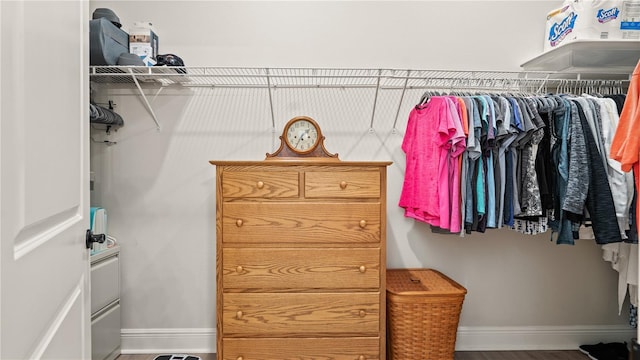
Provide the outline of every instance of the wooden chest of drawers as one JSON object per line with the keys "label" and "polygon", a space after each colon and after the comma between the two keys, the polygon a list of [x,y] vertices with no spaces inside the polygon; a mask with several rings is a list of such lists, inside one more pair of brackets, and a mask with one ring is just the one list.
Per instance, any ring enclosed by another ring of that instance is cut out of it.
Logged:
{"label": "wooden chest of drawers", "polygon": [[219,360],[275,360],[292,359],[381,360],[385,358],[386,182],[386,162],[366,162],[275,160],[258,162],[210,161],[216,166],[217,356]]}

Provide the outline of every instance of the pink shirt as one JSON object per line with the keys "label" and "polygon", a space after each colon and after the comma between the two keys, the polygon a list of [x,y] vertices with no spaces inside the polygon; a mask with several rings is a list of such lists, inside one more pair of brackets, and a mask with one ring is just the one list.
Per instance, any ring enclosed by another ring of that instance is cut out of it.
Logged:
{"label": "pink shirt", "polygon": [[453,117],[458,115],[450,110],[452,101],[445,97],[432,97],[426,105],[414,108],[410,113],[403,141],[402,148],[406,155],[406,165],[404,182],[398,206],[405,208],[405,216],[437,226],[449,228],[451,224],[449,194],[449,150],[454,149],[458,154],[464,150],[464,146],[460,146],[458,140],[452,143],[452,139],[456,134],[456,123],[460,126],[460,120]]}
{"label": "pink shirt", "polygon": [[450,108],[452,124],[449,125],[456,131],[448,142],[447,156],[448,158],[448,176],[446,180],[440,178],[441,184],[446,182],[448,188],[447,191],[449,195],[449,207],[448,212],[450,213],[449,226],[446,227],[452,232],[457,233],[461,231],[462,218],[460,206],[461,199],[460,192],[460,174],[459,157],[466,148],[466,137],[462,123],[463,116],[458,98],[450,97],[451,101],[449,107]]}

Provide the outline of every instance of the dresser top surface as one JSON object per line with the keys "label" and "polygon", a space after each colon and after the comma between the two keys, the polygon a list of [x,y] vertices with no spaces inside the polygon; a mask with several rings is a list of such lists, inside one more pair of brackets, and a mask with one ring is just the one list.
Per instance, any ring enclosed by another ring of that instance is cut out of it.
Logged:
{"label": "dresser top surface", "polygon": [[388,166],[393,163],[390,161],[347,161],[335,160],[315,159],[311,160],[297,159],[281,159],[273,160],[256,161],[239,161],[217,160],[210,160],[210,164],[217,166],[262,166],[266,165],[273,166],[307,166],[318,165],[341,166]]}

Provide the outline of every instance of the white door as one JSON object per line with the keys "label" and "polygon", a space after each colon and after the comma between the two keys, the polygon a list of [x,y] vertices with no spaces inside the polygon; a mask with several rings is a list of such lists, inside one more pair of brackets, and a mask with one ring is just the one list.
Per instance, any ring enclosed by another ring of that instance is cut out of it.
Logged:
{"label": "white door", "polygon": [[0,311],[0,359],[89,359],[91,354],[89,254],[84,244],[85,232],[89,224],[88,157],[88,30],[89,10],[87,1],[60,1],[0,0]]}

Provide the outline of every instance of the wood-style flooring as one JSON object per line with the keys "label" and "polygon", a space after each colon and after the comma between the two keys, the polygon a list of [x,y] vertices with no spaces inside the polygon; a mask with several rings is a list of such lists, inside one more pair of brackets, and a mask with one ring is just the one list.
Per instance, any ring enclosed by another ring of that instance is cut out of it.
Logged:
{"label": "wood-style flooring", "polygon": [[[500,351],[468,352],[456,352],[455,356],[455,360],[588,360],[589,357],[578,351]],[[148,355],[121,355],[115,360],[153,360],[158,354],[150,354]],[[198,356],[203,360],[216,360],[216,354],[188,354]]]}
{"label": "wood-style flooring", "polygon": [[455,360],[587,360],[590,358],[579,351],[486,351],[484,352],[456,352],[455,356]]}

